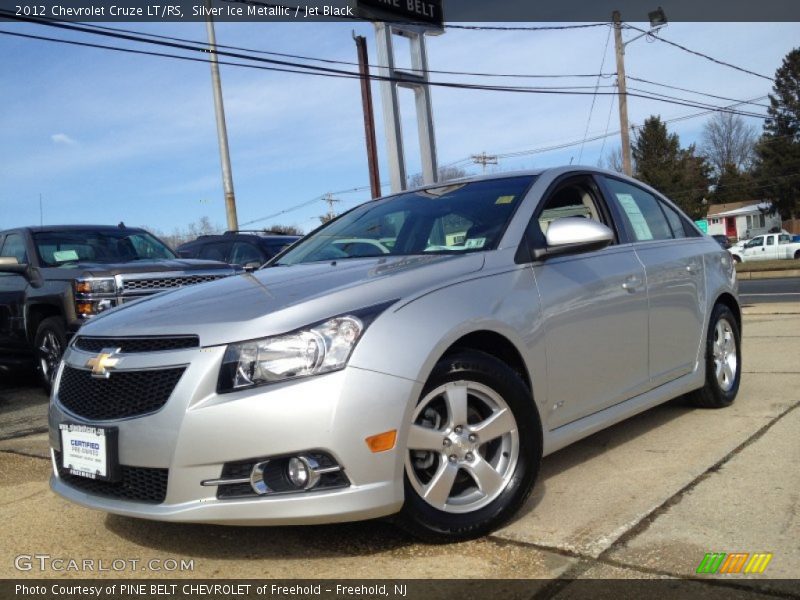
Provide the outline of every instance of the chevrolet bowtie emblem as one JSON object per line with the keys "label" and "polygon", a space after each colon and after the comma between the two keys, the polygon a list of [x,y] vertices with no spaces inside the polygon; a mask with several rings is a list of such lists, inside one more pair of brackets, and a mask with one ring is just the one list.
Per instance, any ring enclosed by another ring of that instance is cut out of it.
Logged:
{"label": "chevrolet bowtie emblem", "polygon": [[108,378],[110,375],[109,369],[113,369],[121,360],[115,356],[122,350],[119,348],[104,348],[98,355],[90,359],[86,362],[86,366],[91,368],[92,376],[96,378]]}

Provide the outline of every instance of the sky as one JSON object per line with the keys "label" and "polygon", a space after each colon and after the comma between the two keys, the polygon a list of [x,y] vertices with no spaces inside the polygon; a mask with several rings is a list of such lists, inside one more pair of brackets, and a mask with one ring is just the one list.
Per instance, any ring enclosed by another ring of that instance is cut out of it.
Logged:
{"label": "sky", "polygon": [[[28,225],[77,223],[128,224],[170,233],[204,217],[224,229],[225,208],[209,65],[0,35],[0,229]],[[239,224],[242,229],[284,224],[311,231],[328,208],[319,198],[329,191],[338,199],[337,212],[369,199],[368,181],[359,81],[221,66],[221,74]],[[431,91],[439,165],[456,164],[472,174],[483,169],[467,159],[473,154],[494,154],[540,149],[620,129],[614,95],[592,95],[572,96],[435,88]],[[603,64],[598,92],[612,92],[615,68],[613,37],[606,26],[558,31],[484,31],[451,29],[427,40],[430,70],[528,74],[598,73]],[[661,31],[662,37],[746,69],[771,76],[800,38],[799,23],[671,23]],[[631,76],[741,100],[764,96],[772,90],[770,81],[713,63],[663,43],[642,38],[626,46],[626,71]],[[368,23],[216,23],[217,44],[348,61],[357,60],[352,33],[367,36],[370,62],[377,63],[374,28]],[[506,171],[570,164],[595,165],[619,145],[618,135],[579,146],[503,159],[487,171]],[[0,30],[160,51],[164,49],[34,25],[2,22]],[[598,79],[495,79],[458,75],[431,75],[434,80],[507,85],[584,86],[593,91]],[[201,41],[207,40],[204,23],[117,23],[110,26]],[[408,174],[418,173],[420,166],[412,91],[402,90],[401,105]],[[640,124],[653,113],[670,120],[702,110],[633,97],[628,102],[631,124]],[[381,180],[390,191],[379,82],[373,85]],[[681,146],[700,142],[707,116],[670,123],[669,130],[680,135]],[[629,81],[628,86],[720,105],[729,102]],[[398,43],[399,64],[407,63],[407,48]],[[747,118],[760,132],[762,119]],[[764,107],[746,106],[749,111],[765,113]]]}

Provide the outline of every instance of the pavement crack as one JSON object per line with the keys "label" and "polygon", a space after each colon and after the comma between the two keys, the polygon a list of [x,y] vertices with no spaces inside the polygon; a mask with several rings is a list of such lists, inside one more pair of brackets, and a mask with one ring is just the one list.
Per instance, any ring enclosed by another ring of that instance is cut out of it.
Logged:
{"label": "pavement crack", "polygon": [[800,406],[800,401],[795,403],[764,425],[748,438],[715,463],[701,473],[662,503],[640,518],[638,522],[620,536],[598,555],[597,560],[607,559],[609,554],[618,549],[625,546],[633,539],[646,531],[656,519],[682,500],[685,495],[691,491],[699,484],[718,471],[729,461],[762,437],[778,422]]}

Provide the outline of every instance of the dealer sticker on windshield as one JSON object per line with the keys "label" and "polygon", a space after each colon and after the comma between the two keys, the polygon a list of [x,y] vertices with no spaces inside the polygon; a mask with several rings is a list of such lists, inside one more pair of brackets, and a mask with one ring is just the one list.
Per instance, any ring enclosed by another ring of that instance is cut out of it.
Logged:
{"label": "dealer sticker on windshield", "polygon": [[94,479],[108,480],[112,479],[113,463],[110,459],[116,455],[116,429],[112,429],[74,424],[60,424],[62,453],[62,466],[73,475]]}

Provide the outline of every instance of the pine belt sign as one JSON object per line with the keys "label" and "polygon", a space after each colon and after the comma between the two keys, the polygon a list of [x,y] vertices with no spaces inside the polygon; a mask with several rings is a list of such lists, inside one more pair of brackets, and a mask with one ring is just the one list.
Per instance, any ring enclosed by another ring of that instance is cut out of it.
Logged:
{"label": "pine belt sign", "polygon": [[355,0],[355,7],[358,15],[364,19],[405,23],[422,24],[442,29],[444,20],[442,4],[443,0]]}

